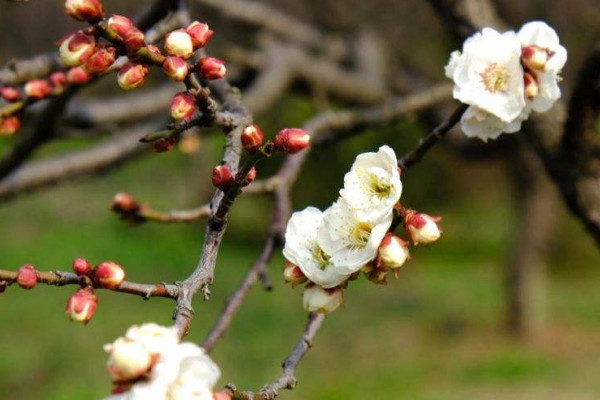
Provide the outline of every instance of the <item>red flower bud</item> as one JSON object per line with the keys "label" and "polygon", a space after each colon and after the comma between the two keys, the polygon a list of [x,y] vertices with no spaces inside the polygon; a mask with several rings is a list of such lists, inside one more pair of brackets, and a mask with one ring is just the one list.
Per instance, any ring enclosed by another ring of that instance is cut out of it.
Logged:
{"label": "red flower bud", "polygon": [[99,286],[108,289],[114,289],[118,288],[125,279],[125,273],[122,267],[118,264],[114,262],[110,261],[104,261],[97,265],[94,272],[94,276],[96,281]]}
{"label": "red flower bud", "polygon": [[187,92],[181,92],[174,96],[170,105],[170,114],[173,119],[177,121],[189,121],[194,113],[196,108],[196,100],[194,96]]}
{"label": "red flower bud", "polygon": [[49,79],[50,83],[53,88],[61,88],[68,82],[67,75],[63,72],[55,72],[50,75]]}
{"label": "red flower bud", "polygon": [[134,212],[139,211],[140,205],[133,196],[126,193],[117,193],[114,197],[112,206],[112,210],[118,212]]}
{"label": "red flower bud", "polygon": [[[165,57],[157,46],[150,44],[149,43],[146,47],[141,49],[141,51],[145,51],[145,55],[155,63],[162,63],[165,61]],[[140,55],[140,51],[138,51],[138,55]]]}
{"label": "red flower bud", "polygon": [[18,88],[11,86],[4,86],[0,88],[0,96],[7,102],[15,102],[19,100],[20,100],[21,96],[19,91]]}
{"label": "red flower bud", "polygon": [[106,30],[110,36],[123,40],[127,31],[133,27],[133,22],[128,18],[124,16],[118,15],[113,14],[107,21],[107,26]]}
{"label": "red flower bud", "polygon": [[289,154],[295,154],[308,147],[310,143],[310,136],[306,130],[295,128],[288,128],[280,131],[276,136],[274,140],[274,145],[275,149]]}
{"label": "red flower bud", "polygon": [[97,0],[65,0],[65,10],[66,14],[80,21],[87,21],[94,22],[100,20],[103,16],[103,7],[101,3]]}
{"label": "red flower bud", "polygon": [[169,33],[165,36],[164,47],[165,50],[169,55],[181,57],[185,59],[190,58],[193,54],[194,48],[191,36],[187,33],[185,29],[180,29]]}
{"label": "red flower bud", "polygon": [[92,267],[89,261],[83,258],[75,258],[72,263],[72,267],[74,272],[78,275],[81,276],[88,275],[92,272]]}
{"label": "red flower bud", "polygon": [[195,21],[187,27],[186,31],[191,37],[194,48],[204,47],[208,41],[215,32],[209,28],[208,24]]}
{"label": "red flower bud", "polygon": [[241,142],[244,149],[249,152],[252,153],[256,152],[262,144],[264,137],[263,133],[259,126],[255,124],[251,124],[244,128],[241,135]]}
{"label": "red flower bud", "polygon": [[422,213],[417,213],[413,211],[408,211],[404,221],[405,227],[410,237],[414,244],[427,244],[435,241],[439,239],[441,232],[437,224],[442,218],[438,216],[432,216]]}
{"label": "red flower bud", "polygon": [[145,41],[145,37],[143,32],[137,28],[133,26],[127,30],[123,38],[123,43],[128,52],[134,53],[146,45]]}
{"label": "red flower bud", "polygon": [[175,143],[176,139],[173,137],[169,137],[165,138],[162,138],[158,140],[156,140],[153,144],[153,146],[156,152],[166,152],[171,151]]}
{"label": "red flower bud", "polygon": [[93,316],[96,309],[98,300],[91,287],[86,287],[78,290],[68,298],[65,313],[69,315],[71,321],[80,322],[87,324]]}
{"label": "red flower bud", "polygon": [[21,125],[18,117],[14,116],[4,117],[0,118],[0,136],[11,136],[15,134],[19,130]]}
{"label": "red flower bud", "polygon": [[84,66],[85,71],[89,74],[97,74],[101,73],[105,71],[115,62],[116,54],[116,49],[113,47],[101,46],[97,46],[94,53],[90,57],[85,63]]}
{"label": "red flower bud", "polygon": [[202,77],[209,80],[213,80],[222,78],[226,75],[226,71],[225,62],[217,58],[213,57],[204,57],[199,60],[196,65],[196,69],[201,73]]}
{"label": "red flower bud", "polygon": [[527,72],[525,72],[523,76],[524,78],[524,92],[525,96],[528,100],[532,100],[534,97],[538,95],[539,91],[539,86],[533,74],[531,74]]}
{"label": "red flower bud", "polygon": [[20,267],[17,273],[17,279],[16,281],[19,286],[24,289],[32,289],[36,286],[38,278],[35,269],[32,265],[25,265]]}
{"label": "red flower bud", "polygon": [[547,49],[535,45],[531,45],[522,48],[522,53],[521,60],[524,66],[532,70],[544,71],[547,62],[550,57],[550,55]]}
{"label": "red flower bud", "polygon": [[62,40],[59,50],[60,59],[66,66],[78,66],[84,63],[93,53],[95,46],[95,38],[87,35],[82,32],[77,32],[71,34]]}
{"label": "red flower bud", "polygon": [[284,277],[285,283],[290,283],[294,287],[307,281],[308,279],[300,269],[298,266],[286,260],[284,267],[283,275]]}
{"label": "red flower bud", "polygon": [[67,73],[67,79],[69,83],[76,84],[84,84],[90,81],[93,78],[81,67],[72,67]]}
{"label": "red flower bud", "polygon": [[213,168],[212,175],[212,182],[214,186],[224,192],[226,192],[230,188],[234,181],[234,178],[229,168],[225,165],[218,165]]}
{"label": "red flower bud", "polygon": [[393,269],[400,268],[410,257],[408,247],[409,243],[396,236],[391,233],[387,233],[380,245],[378,251],[379,257],[383,266]]}
{"label": "red flower bud", "polygon": [[119,70],[118,75],[118,83],[121,88],[125,90],[131,90],[143,85],[145,77],[148,71],[148,67],[143,64],[128,62]]}
{"label": "red flower bud", "polygon": [[177,81],[184,81],[188,75],[189,69],[187,62],[183,59],[179,57],[170,56],[165,59],[163,66],[163,70],[165,74],[172,80]]}
{"label": "red flower bud", "polygon": [[29,81],[25,84],[24,91],[26,96],[33,99],[42,99],[46,97],[50,94],[50,86],[48,81],[39,79],[34,79]]}
{"label": "red flower bud", "polygon": [[246,177],[242,180],[241,185],[243,187],[247,186],[248,185],[255,180],[257,172],[255,167],[252,167],[250,171],[247,173]]}

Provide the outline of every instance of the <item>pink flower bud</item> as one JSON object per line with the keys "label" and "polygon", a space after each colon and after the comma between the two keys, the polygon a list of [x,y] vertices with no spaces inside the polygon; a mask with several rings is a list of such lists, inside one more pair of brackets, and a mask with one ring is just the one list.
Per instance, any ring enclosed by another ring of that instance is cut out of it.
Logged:
{"label": "pink flower bud", "polygon": [[51,90],[48,81],[39,79],[34,79],[27,82],[24,87],[24,92],[26,96],[32,99],[42,99],[48,96]]}
{"label": "pink flower bud", "polygon": [[82,276],[88,275],[92,272],[92,267],[89,261],[83,258],[75,258],[72,263],[72,268],[73,270],[77,275]]}
{"label": "pink flower bud", "polygon": [[128,62],[119,70],[118,75],[118,83],[121,88],[125,90],[131,90],[139,87],[144,84],[145,77],[148,71],[148,67],[146,65],[138,63]]}
{"label": "pink flower bud", "polygon": [[290,283],[294,287],[307,281],[307,278],[298,266],[286,260],[284,266],[283,276],[284,276],[285,283]]}
{"label": "pink flower bud", "polygon": [[224,391],[220,391],[218,392],[214,392],[213,395],[213,400],[231,400],[231,396],[226,392]]}
{"label": "pink flower bud", "polygon": [[1,97],[7,102],[15,102],[20,100],[21,98],[20,92],[19,92],[18,88],[11,86],[4,86],[0,88],[0,97]]}
{"label": "pink flower bud", "polygon": [[17,277],[16,281],[19,286],[24,289],[32,289],[36,286],[38,279],[35,269],[32,265],[25,265],[20,267],[17,273]]}
{"label": "pink flower bud", "polygon": [[82,67],[72,67],[67,73],[67,79],[69,83],[76,84],[84,84],[89,82],[92,78]]}
{"label": "pink flower bud", "polygon": [[522,48],[522,53],[521,60],[524,66],[532,70],[544,71],[547,62],[550,56],[547,49],[535,45],[531,45]]}
{"label": "pink flower bud", "polygon": [[193,55],[194,49],[191,36],[183,29],[180,29],[169,33],[165,36],[164,49],[169,55],[181,57],[185,59],[189,58]]}
{"label": "pink flower bud", "polygon": [[118,264],[114,262],[110,261],[105,261],[98,264],[95,269],[94,273],[95,279],[98,285],[103,288],[108,289],[114,289],[118,288],[125,279],[125,273],[122,267]]}
{"label": "pink flower bud", "polygon": [[145,37],[143,32],[137,28],[133,26],[127,30],[123,38],[123,43],[128,52],[134,53],[146,45],[145,41]]}
{"label": "pink flower bud", "polygon": [[163,70],[166,76],[175,81],[184,81],[188,75],[189,69],[187,62],[183,59],[179,57],[169,56],[165,60],[163,64]]}
{"label": "pink flower bud", "polygon": [[383,265],[388,268],[395,269],[400,268],[410,257],[408,247],[408,242],[404,241],[400,237],[396,236],[391,233],[387,233],[380,245],[378,252],[379,252],[379,256]]}
{"label": "pink flower bud", "polygon": [[160,153],[165,152],[171,151],[174,145],[176,140],[175,137],[169,137],[165,138],[162,138],[158,140],[156,140],[153,144],[155,151]]}
{"label": "pink flower bud", "polygon": [[195,97],[191,94],[187,92],[180,92],[174,96],[170,105],[170,114],[172,118],[176,121],[182,121],[180,120],[189,121],[196,110],[196,101]]}
{"label": "pink flower bud", "polygon": [[208,24],[199,22],[200,21],[195,21],[187,27],[186,31],[191,37],[194,48],[204,47],[208,41],[215,32],[209,28]]}
{"label": "pink flower bud", "polygon": [[61,61],[68,66],[78,66],[84,63],[91,56],[94,51],[95,45],[95,38],[87,35],[82,32],[76,32],[65,38],[60,45],[59,54]]}
{"label": "pink flower bud", "polygon": [[274,145],[275,149],[289,154],[295,154],[310,146],[310,136],[306,130],[295,128],[288,128],[280,131],[276,136],[274,140]]}
{"label": "pink flower bud", "polygon": [[113,381],[118,382],[133,380],[140,377],[150,370],[153,364],[153,356],[144,345],[134,341],[122,338],[119,338],[112,344],[106,346],[109,356],[107,364],[107,370]]}
{"label": "pink flower bud", "polygon": [[226,192],[230,188],[234,181],[234,177],[229,169],[226,165],[218,165],[213,168],[212,175],[212,182],[214,186],[224,192]]}
{"label": "pink flower bud", "polygon": [[441,217],[435,217],[422,213],[408,212],[405,217],[405,221],[404,221],[406,229],[410,237],[414,244],[427,244],[438,240],[441,235],[441,231],[436,223],[441,220]]}
{"label": "pink flower bud", "polygon": [[249,152],[252,153],[256,152],[262,144],[264,139],[264,135],[262,131],[259,126],[255,124],[251,124],[244,128],[241,135],[241,142],[244,149]]}
{"label": "pink flower bud", "polygon": [[94,53],[90,57],[85,63],[84,66],[85,71],[89,74],[99,74],[105,71],[114,63],[116,56],[116,49],[113,47],[101,46],[97,46]]}
{"label": "pink flower bud", "polygon": [[165,57],[157,46],[150,44],[148,44],[145,48],[147,53],[146,54],[148,58],[152,60],[152,62],[157,63],[162,63],[165,61]]}
{"label": "pink flower bud", "polygon": [[136,212],[140,209],[140,204],[136,201],[134,197],[126,193],[117,193],[114,197],[112,206],[112,210],[118,212]]}
{"label": "pink flower bud", "polygon": [[337,309],[343,302],[343,293],[341,288],[339,287],[329,289],[325,289],[317,285],[311,283],[305,287],[303,297],[303,306],[306,311],[327,314]]}
{"label": "pink flower bud", "polygon": [[65,85],[67,84],[68,80],[67,75],[63,72],[55,72],[50,75],[49,80],[50,83],[53,88],[61,88]]}
{"label": "pink flower bud", "polygon": [[127,31],[133,27],[133,22],[128,18],[124,16],[114,14],[107,20],[107,26],[106,30],[110,36],[123,40]]}
{"label": "pink flower bud", "polygon": [[254,181],[256,177],[257,172],[255,167],[252,167],[250,170],[241,182],[241,186],[244,187],[248,185]]}
{"label": "pink flower bud", "polygon": [[524,74],[524,92],[525,96],[528,100],[532,100],[534,97],[538,95],[539,91],[539,86],[533,74],[526,72]]}
{"label": "pink flower bud", "polygon": [[100,20],[103,16],[103,7],[101,3],[97,0],[65,0],[65,10],[66,14],[74,18],[79,21],[85,21],[94,22]]}
{"label": "pink flower bud", "polygon": [[11,136],[15,134],[19,130],[21,125],[18,117],[14,116],[10,116],[6,117],[0,117],[0,136]]}
{"label": "pink flower bud", "polygon": [[87,324],[93,316],[96,309],[98,300],[91,287],[86,287],[78,290],[68,298],[65,313],[69,315],[71,321],[80,322]]}
{"label": "pink flower bud", "polygon": [[225,62],[217,58],[213,57],[204,57],[199,60],[196,65],[196,68],[205,79],[212,80],[223,78],[226,74]]}

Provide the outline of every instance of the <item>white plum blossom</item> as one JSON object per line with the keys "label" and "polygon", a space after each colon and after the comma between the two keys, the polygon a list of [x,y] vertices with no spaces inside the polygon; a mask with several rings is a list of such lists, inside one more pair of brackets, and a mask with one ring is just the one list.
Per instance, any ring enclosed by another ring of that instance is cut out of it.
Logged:
{"label": "white plum blossom", "polygon": [[351,274],[357,272],[367,263],[376,257],[378,248],[392,222],[393,216],[392,212],[374,219],[360,218],[342,197],[325,212],[322,224],[319,229],[318,236],[318,245],[330,256],[329,261],[335,265],[336,271],[347,274]]}
{"label": "white plum blossom", "polygon": [[303,297],[303,306],[306,311],[325,314],[336,310],[343,302],[343,292],[341,288],[329,289],[325,289],[317,285],[307,285],[304,290]]}
{"label": "white plum blossom", "polygon": [[455,84],[453,94],[455,98],[466,104],[473,105],[494,115],[504,122],[510,122],[519,116],[525,106],[523,83],[523,69],[520,62],[521,56],[521,45],[515,32],[510,31],[502,34],[491,28],[485,28],[480,32],[476,33],[465,41],[462,52],[455,51],[451,55],[451,59],[445,69],[446,75],[453,80]]}
{"label": "white plum blossom", "polygon": [[344,187],[340,192],[340,196],[359,218],[370,219],[376,218],[390,213],[394,206],[399,201],[402,191],[402,185],[399,172],[397,159],[394,151],[389,146],[381,146],[379,151],[360,154],[356,159],[351,168],[344,178]]}
{"label": "white plum blossom", "polygon": [[[173,341],[171,332],[176,332],[171,328],[161,327],[155,324],[146,324],[139,327],[132,327],[125,336],[116,340],[113,344],[104,347],[111,354],[118,349],[122,343],[134,343],[147,350],[152,349],[154,363],[146,374],[134,378],[130,381],[131,387],[122,393],[107,397],[103,400],[213,400],[213,388],[220,376],[220,370],[203,349],[192,343],[179,343],[175,333]],[[128,383],[126,379],[116,379],[115,382],[119,384]],[[118,378],[111,373],[113,379]]]}
{"label": "white plum blossom", "polygon": [[484,110],[474,106],[469,106],[461,118],[461,126],[464,134],[468,137],[476,137],[486,142],[490,139],[497,139],[503,133],[513,133],[518,132],[521,128],[522,122],[528,118],[530,113],[530,109],[525,108],[520,116],[509,122],[505,122],[494,115],[489,113]]}
{"label": "white plum blossom", "polygon": [[530,105],[533,110],[537,112],[544,112],[550,109],[556,100],[561,97],[561,92],[558,83],[560,80],[560,73],[567,60],[567,50],[561,45],[557,34],[555,30],[542,21],[534,21],[526,24],[519,30],[518,37],[524,50],[523,56],[526,57],[525,50],[530,46],[535,46],[532,48],[545,52],[547,56],[547,60],[541,64],[542,68],[530,71],[535,75],[539,89],[539,93],[530,101]]}
{"label": "white plum blossom", "polygon": [[314,207],[309,207],[300,212],[295,212],[288,223],[285,235],[285,245],[283,250],[283,254],[286,259],[299,267],[306,277],[313,282],[325,288],[329,288],[337,286],[348,278],[349,274],[338,270],[331,261],[331,257],[320,246],[317,240],[317,234],[323,220],[323,212]]}

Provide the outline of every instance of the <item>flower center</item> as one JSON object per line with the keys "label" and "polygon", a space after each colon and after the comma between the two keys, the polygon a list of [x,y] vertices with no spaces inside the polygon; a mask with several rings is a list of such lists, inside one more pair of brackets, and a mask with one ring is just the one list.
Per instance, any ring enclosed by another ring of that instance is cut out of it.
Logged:
{"label": "flower center", "polygon": [[365,247],[369,240],[371,233],[371,227],[369,223],[363,222],[359,222],[353,229],[350,236],[353,242],[353,247],[360,248]]}
{"label": "flower center", "polygon": [[508,88],[508,82],[509,74],[506,68],[495,63],[491,63],[481,74],[482,81],[485,87],[489,92],[494,93],[498,91],[505,92]]}
{"label": "flower center", "polygon": [[369,171],[365,171],[361,169],[357,170],[357,172],[363,182],[363,186],[366,192],[380,199],[383,199],[390,196],[392,189],[392,185],[388,178],[387,174],[378,168]]}
{"label": "flower center", "polygon": [[315,244],[312,249],[312,256],[313,258],[316,262],[321,270],[324,270],[330,263],[330,256],[322,250],[320,246],[316,244]]}

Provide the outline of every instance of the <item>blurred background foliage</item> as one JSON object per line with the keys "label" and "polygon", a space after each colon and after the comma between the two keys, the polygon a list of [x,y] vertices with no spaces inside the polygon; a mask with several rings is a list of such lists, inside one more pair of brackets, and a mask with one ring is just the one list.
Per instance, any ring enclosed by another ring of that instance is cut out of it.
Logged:
{"label": "blurred background foliage", "polygon": [[[443,239],[428,248],[417,248],[399,278],[380,288],[361,279],[347,290],[345,307],[330,316],[298,371],[299,387],[281,396],[289,400],[378,399],[445,400],[462,399],[596,399],[600,394],[600,257],[590,238],[561,204],[555,216],[558,226],[549,249],[544,326],[533,338],[517,340],[506,333],[505,267],[518,225],[515,197],[505,158],[471,162],[441,147],[428,154],[425,161],[403,176],[405,204],[443,217]],[[29,262],[41,269],[68,269],[73,257],[85,257],[95,262],[109,259],[123,263],[131,280],[143,282],[175,281],[186,276],[196,264],[205,224],[126,226],[108,211],[113,194],[123,190],[159,209],[192,207],[210,198],[209,171],[219,158],[223,137],[216,135],[202,140],[199,152],[189,155],[177,151],[152,155],[107,175],[88,178],[0,205],[0,267],[10,270]],[[0,296],[0,384],[4,398],[63,400],[103,397],[110,390],[102,346],[124,332],[129,325],[151,321],[169,325],[173,304],[158,298],[147,302],[131,296],[99,291],[99,308],[88,327],[69,323],[62,310],[72,289],[38,286],[32,293],[12,288]],[[281,361],[297,338],[306,317],[300,306],[301,290],[283,286],[281,275],[282,257],[278,254],[269,265],[276,289],[270,294],[256,287],[213,354],[224,374],[221,383],[234,382],[239,387],[256,389],[279,374]],[[328,7],[346,7],[342,19],[328,28],[342,30],[358,22],[385,29],[399,63],[417,65],[432,77],[438,77],[452,44],[424,1],[326,1],[316,8],[312,2],[271,1],[287,11],[327,26],[323,19]],[[412,116],[388,128],[369,132],[313,153],[294,190],[294,209],[312,205],[324,208],[333,201],[356,154],[388,144],[402,155],[428,128]],[[264,198],[241,198],[235,205],[220,255],[211,302],[195,299],[196,316],[189,339],[200,342],[227,297],[259,251],[268,222],[270,202]],[[27,6],[0,2],[0,63],[53,49],[52,41],[78,25],[62,15],[62,1],[36,1]],[[517,26],[523,21],[540,17],[557,28],[571,55],[565,75],[576,74],[577,64],[599,31],[600,6],[591,0],[500,2],[500,12]],[[268,135],[285,126],[298,126],[316,112],[312,100],[304,94],[291,94],[258,120]],[[65,138],[46,147],[38,156],[86,146],[89,140]],[[109,12],[133,14],[148,2],[104,1]],[[202,12],[201,17],[217,27],[218,35],[234,41],[236,32],[218,18]],[[113,80],[108,79],[84,95],[119,93]],[[273,158],[259,168],[259,178],[270,176],[282,159]],[[10,139],[0,140],[0,153],[10,145]]]}

